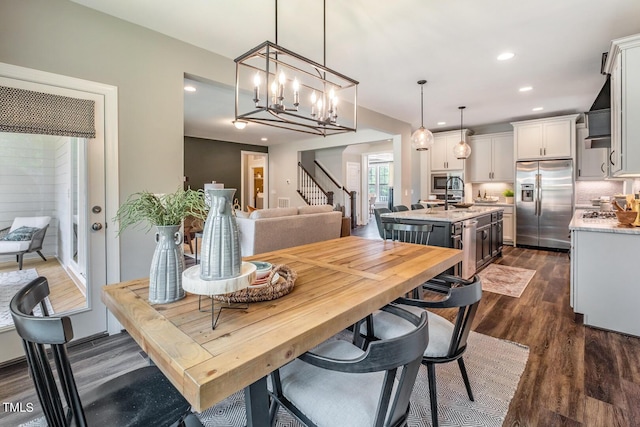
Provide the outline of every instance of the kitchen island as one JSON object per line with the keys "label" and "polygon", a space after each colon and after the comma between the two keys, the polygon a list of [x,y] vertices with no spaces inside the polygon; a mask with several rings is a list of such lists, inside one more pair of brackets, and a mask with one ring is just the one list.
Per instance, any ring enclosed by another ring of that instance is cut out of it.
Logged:
{"label": "kitchen island", "polygon": [[640,251],[640,227],[626,226],[619,225],[617,219],[591,218],[582,218],[585,211],[577,210],[569,226],[571,233],[571,241],[570,302],[574,312],[584,314],[584,324],[640,337],[640,311],[637,306],[640,299],[640,287],[637,283],[637,275],[638,255]]}
{"label": "kitchen island", "polygon": [[503,242],[503,207],[493,206],[474,206],[467,209],[452,208],[446,211],[442,208],[424,209],[390,213],[380,215],[383,223],[392,222],[408,224],[432,224],[433,230],[429,239],[429,245],[462,249],[464,253],[463,263],[454,273],[467,278],[502,254]]}

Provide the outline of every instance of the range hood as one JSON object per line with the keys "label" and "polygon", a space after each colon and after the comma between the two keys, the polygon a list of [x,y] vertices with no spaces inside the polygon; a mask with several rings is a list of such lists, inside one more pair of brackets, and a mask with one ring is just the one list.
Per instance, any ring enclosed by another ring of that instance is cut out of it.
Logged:
{"label": "range hood", "polygon": [[606,81],[589,111],[585,113],[585,119],[589,134],[585,139],[585,148],[610,148],[611,129],[610,90],[610,77],[608,74]]}

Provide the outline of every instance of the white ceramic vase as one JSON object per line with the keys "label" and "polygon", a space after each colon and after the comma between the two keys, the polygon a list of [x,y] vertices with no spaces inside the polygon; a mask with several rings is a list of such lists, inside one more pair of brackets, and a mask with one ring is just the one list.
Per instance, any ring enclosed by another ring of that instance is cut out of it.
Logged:
{"label": "white ceramic vase", "polygon": [[169,303],[184,298],[185,294],[182,284],[182,273],[185,267],[184,260],[184,253],[182,243],[182,236],[179,225],[172,226],[156,226],[157,231],[155,237],[157,243],[152,260],[150,272],[149,299],[150,303]]}

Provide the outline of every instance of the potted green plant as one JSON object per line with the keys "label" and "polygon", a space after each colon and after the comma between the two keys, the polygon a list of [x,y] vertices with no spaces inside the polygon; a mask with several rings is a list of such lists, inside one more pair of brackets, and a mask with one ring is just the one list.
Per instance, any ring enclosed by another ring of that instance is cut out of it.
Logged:
{"label": "potted green plant", "polygon": [[156,194],[146,191],[131,194],[119,208],[114,219],[118,224],[120,233],[129,227],[144,226],[147,232],[155,225],[156,231],[156,246],[151,265],[149,283],[149,302],[154,303],[166,303],[175,301],[184,297],[185,293],[182,287],[182,274],[184,270],[183,235],[180,230],[183,221],[187,215],[204,220],[207,216],[207,207],[202,190],[180,189],[173,193],[163,194]]}
{"label": "potted green plant", "polygon": [[513,204],[513,200],[514,194],[513,190],[509,189],[505,189],[503,192],[504,197],[505,195],[505,200],[507,204]]}

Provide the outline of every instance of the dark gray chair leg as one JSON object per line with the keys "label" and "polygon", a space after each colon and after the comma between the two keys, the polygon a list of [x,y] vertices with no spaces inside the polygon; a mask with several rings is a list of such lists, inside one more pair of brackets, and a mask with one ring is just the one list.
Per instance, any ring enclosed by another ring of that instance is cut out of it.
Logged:
{"label": "dark gray chair leg", "polygon": [[19,270],[22,270],[23,266],[23,254],[18,254],[17,257],[17,261],[19,265]]}
{"label": "dark gray chair leg", "polygon": [[44,261],[48,261],[47,260],[41,252],[41,251],[38,250],[37,252]]}
{"label": "dark gray chair leg", "polygon": [[427,364],[430,401],[431,410],[432,416],[432,423],[433,427],[438,427],[437,400],[436,377],[435,370],[435,366],[432,362]]}
{"label": "dark gray chair leg", "polygon": [[468,395],[470,400],[474,402],[474,399],[469,380],[464,362],[462,357],[461,357],[457,360],[463,378]]}

